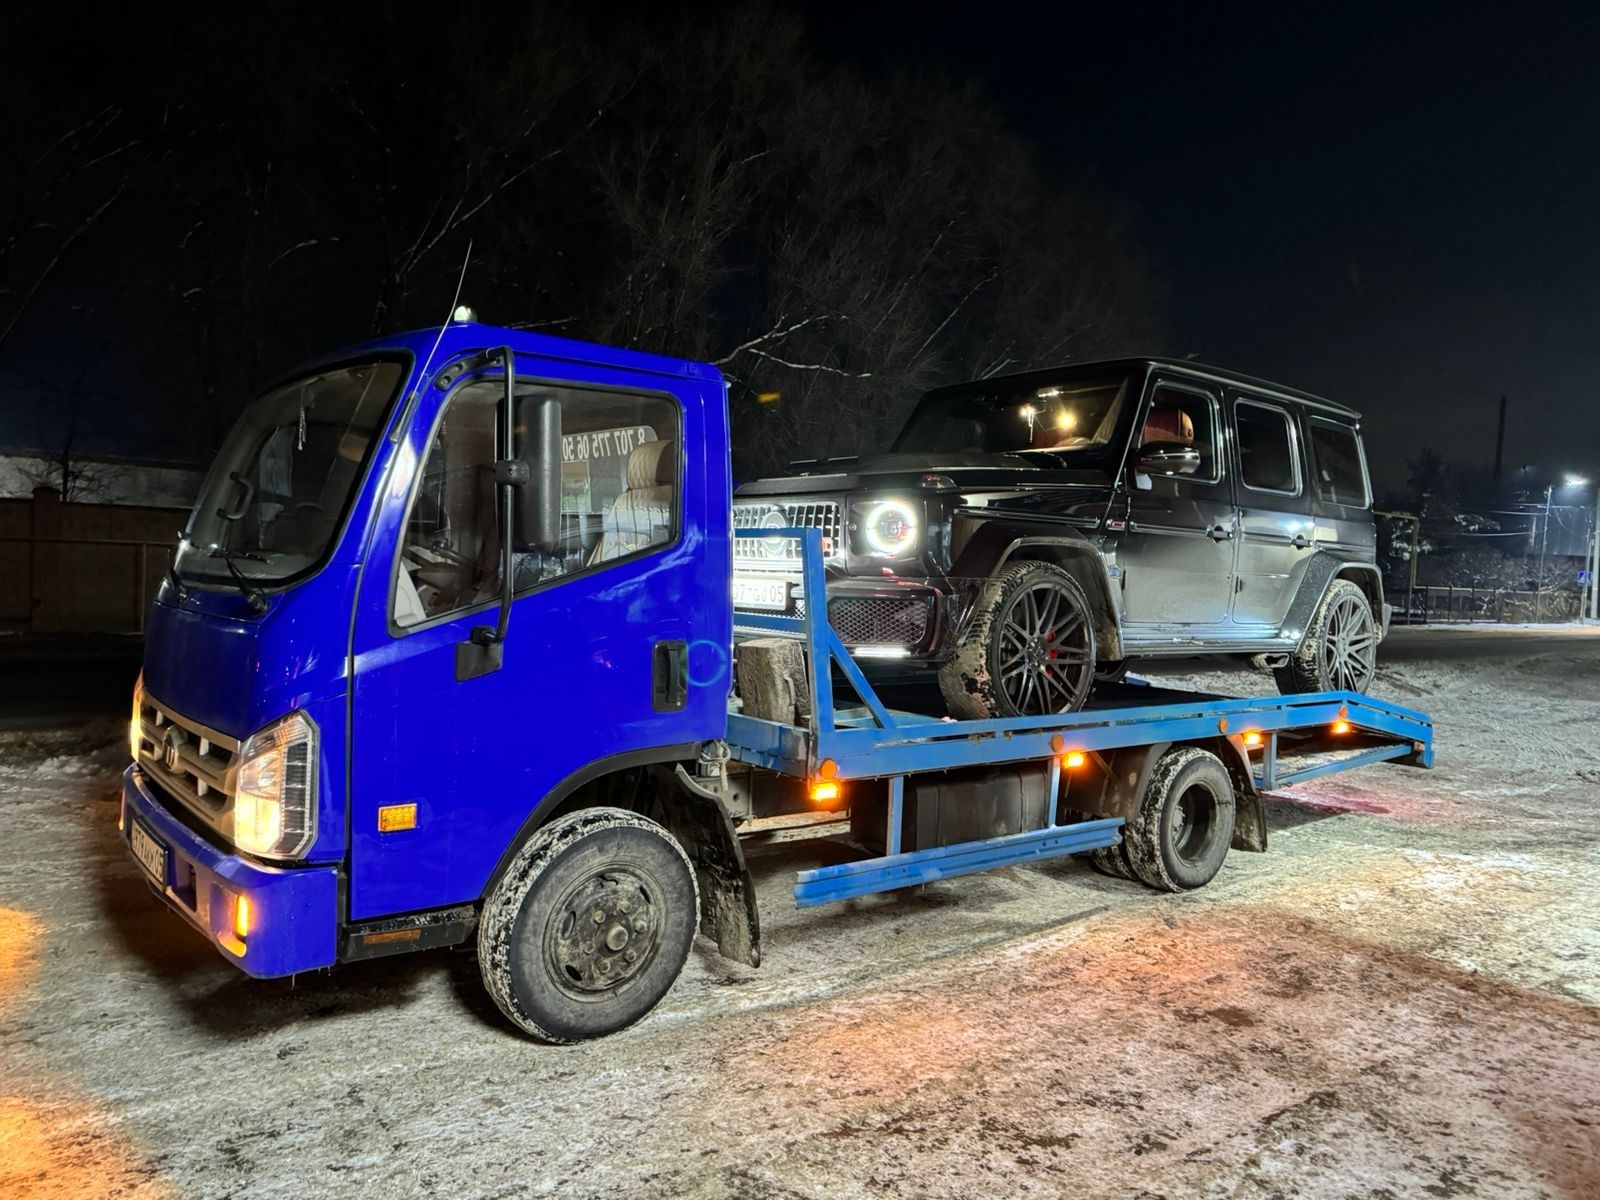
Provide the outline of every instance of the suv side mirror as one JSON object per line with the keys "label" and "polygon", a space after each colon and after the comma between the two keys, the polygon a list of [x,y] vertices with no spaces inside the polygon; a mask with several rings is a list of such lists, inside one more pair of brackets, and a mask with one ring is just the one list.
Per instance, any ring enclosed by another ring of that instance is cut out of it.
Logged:
{"label": "suv side mirror", "polygon": [[1137,474],[1149,475],[1184,476],[1195,474],[1203,464],[1203,458],[1199,451],[1191,445],[1179,442],[1153,442],[1140,449],[1134,462],[1134,469]]}
{"label": "suv side mirror", "polygon": [[516,546],[520,550],[552,554],[560,547],[561,457],[561,404],[551,395],[533,395],[519,398],[515,412],[513,457],[525,464],[528,472],[526,482],[514,489]]}

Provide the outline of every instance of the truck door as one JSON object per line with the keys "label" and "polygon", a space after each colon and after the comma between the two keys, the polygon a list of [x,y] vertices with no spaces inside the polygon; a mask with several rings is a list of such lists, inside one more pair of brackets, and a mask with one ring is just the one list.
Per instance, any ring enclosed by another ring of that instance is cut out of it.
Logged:
{"label": "truck door", "polygon": [[1135,640],[1164,626],[1223,624],[1227,620],[1233,587],[1234,505],[1225,466],[1218,397],[1202,383],[1157,378],[1141,415],[1130,452],[1130,473],[1144,447],[1185,446],[1199,452],[1199,464],[1188,473],[1134,472],[1130,477],[1127,525],[1119,555],[1124,573],[1124,623]]}
{"label": "truck door", "polygon": [[518,395],[543,394],[560,403],[562,545],[554,555],[516,551],[516,592],[500,668],[474,678],[458,678],[457,647],[497,616],[504,512],[495,478],[504,379],[499,366],[464,373],[446,392],[426,385],[392,472],[362,580],[353,636],[350,916],[356,920],[477,900],[508,846],[542,803],[589,779],[643,763],[692,756],[697,741],[723,736],[731,623],[728,471],[725,400],[720,382],[518,357]]}
{"label": "truck door", "polygon": [[1282,625],[1312,552],[1314,528],[1306,500],[1298,433],[1294,414],[1285,406],[1266,400],[1236,395],[1230,398],[1237,451],[1237,495],[1240,515],[1239,590],[1234,599],[1233,620],[1238,625],[1276,628]]}

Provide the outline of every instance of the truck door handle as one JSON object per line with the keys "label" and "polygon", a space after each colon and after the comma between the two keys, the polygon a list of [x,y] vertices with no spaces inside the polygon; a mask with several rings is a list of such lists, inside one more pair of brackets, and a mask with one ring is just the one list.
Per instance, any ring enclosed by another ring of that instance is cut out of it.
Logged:
{"label": "truck door handle", "polygon": [[1311,543],[1310,539],[1303,533],[1298,533],[1291,539],[1291,543],[1298,551],[1309,547]]}
{"label": "truck door handle", "polygon": [[1214,541],[1220,542],[1232,539],[1234,535],[1231,528],[1222,524],[1218,524],[1207,530],[1207,536]]}
{"label": "truck door handle", "polygon": [[686,708],[688,679],[687,664],[687,644],[682,641],[663,641],[655,644],[653,650],[652,701],[655,711],[678,711]]}

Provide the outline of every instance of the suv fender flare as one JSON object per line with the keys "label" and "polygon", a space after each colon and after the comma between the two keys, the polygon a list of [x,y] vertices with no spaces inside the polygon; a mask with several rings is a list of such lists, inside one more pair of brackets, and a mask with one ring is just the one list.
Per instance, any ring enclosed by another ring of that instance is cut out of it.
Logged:
{"label": "suv fender flare", "polygon": [[1375,565],[1348,561],[1326,551],[1314,552],[1308,564],[1295,597],[1286,615],[1282,631],[1284,637],[1292,639],[1297,647],[1304,641],[1314,614],[1336,579],[1348,579],[1360,586],[1373,607],[1373,615],[1379,626],[1381,635],[1387,635],[1386,609],[1381,574]]}
{"label": "suv fender flare", "polygon": [[1083,535],[1013,537],[988,573],[990,579],[1006,567],[1020,561],[1046,561],[1061,567],[1074,577],[1089,599],[1096,616],[1096,647],[1102,660],[1115,660],[1123,657],[1118,596],[1112,585],[1104,559],[1094,545]]}

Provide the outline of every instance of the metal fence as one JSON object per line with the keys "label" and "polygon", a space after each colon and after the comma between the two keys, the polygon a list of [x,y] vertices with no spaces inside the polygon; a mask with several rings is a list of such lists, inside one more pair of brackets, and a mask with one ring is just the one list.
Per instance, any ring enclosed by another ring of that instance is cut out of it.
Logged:
{"label": "metal fence", "polygon": [[172,542],[122,538],[92,538],[26,534],[0,534],[0,627],[39,632],[143,632],[148,608],[165,569]]}
{"label": "metal fence", "polygon": [[1390,592],[1394,624],[1428,624],[1550,622],[1574,621],[1580,618],[1582,597],[1578,593],[1563,589],[1526,590],[1514,591],[1501,588],[1478,588],[1466,586],[1418,585],[1408,593],[1404,588]]}

